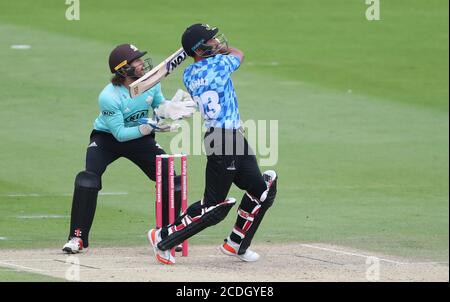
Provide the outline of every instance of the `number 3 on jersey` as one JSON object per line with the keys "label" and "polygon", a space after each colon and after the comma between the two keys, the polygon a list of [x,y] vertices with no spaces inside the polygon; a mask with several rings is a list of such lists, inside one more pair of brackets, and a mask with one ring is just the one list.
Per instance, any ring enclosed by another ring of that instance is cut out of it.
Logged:
{"label": "number 3 on jersey", "polygon": [[219,115],[221,108],[220,104],[219,103],[219,96],[217,92],[215,91],[207,91],[198,96],[194,96],[194,99],[197,103],[199,107],[204,118],[210,119],[214,119]]}

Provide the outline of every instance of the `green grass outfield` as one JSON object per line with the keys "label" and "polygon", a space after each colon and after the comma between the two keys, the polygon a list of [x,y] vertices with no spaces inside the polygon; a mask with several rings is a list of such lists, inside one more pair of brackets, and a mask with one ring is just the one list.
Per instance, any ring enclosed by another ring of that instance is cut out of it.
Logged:
{"label": "green grass outfield", "polygon": [[[278,195],[255,240],[277,243],[291,241],[330,243],[413,258],[448,261],[449,194],[448,37],[448,1],[382,1],[380,21],[366,21],[364,1],[215,1],[213,5],[206,5],[205,1],[191,1],[189,5],[176,1],[105,1],[81,0],[81,21],[65,21],[65,1],[22,0],[0,2],[0,47],[2,92],[0,98],[0,248],[24,248],[61,247],[67,237],[74,177],[84,166],[85,150],[93,121],[98,114],[97,96],[109,79],[107,60],[110,51],[118,43],[131,42],[150,52],[157,63],[179,47],[180,36],[186,26],[199,21],[219,26],[233,45],[246,51],[246,60],[233,77],[243,119],[279,120],[279,158],[275,168],[280,174]],[[91,237],[92,246],[125,246],[146,244],[145,232],[154,221],[154,185],[129,161],[119,160],[111,166],[103,178],[103,192],[127,192],[127,195],[100,195]],[[195,200],[203,193],[205,156],[190,156],[189,161],[189,198]],[[226,221],[199,234],[190,242],[219,244],[231,229],[235,216],[230,214]],[[163,82],[163,91],[168,98],[183,85],[180,69]],[[168,146],[171,134],[163,134],[157,139],[163,146]],[[13,44],[29,44],[32,48],[25,50],[10,49]],[[242,193],[234,188],[229,195],[240,199]]]}
{"label": "green grass outfield", "polygon": [[3,282],[65,282],[67,281],[63,279],[46,276],[39,274],[32,273],[13,270],[0,268],[0,281]]}

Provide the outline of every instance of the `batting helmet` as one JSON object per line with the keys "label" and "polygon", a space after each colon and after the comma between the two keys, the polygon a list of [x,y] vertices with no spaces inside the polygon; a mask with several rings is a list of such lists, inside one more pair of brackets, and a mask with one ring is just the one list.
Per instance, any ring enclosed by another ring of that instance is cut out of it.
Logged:
{"label": "batting helmet", "polygon": [[[111,73],[115,73],[125,77],[126,76],[134,76],[134,69],[130,65],[133,61],[142,57],[147,54],[147,51],[142,51],[144,52],[139,51],[137,47],[132,44],[121,44],[112,50],[109,57],[109,65]],[[149,60],[149,58],[146,59]]]}
{"label": "batting helmet", "polygon": [[192,25],[186,29],[182,36],[182,44],[183,48],[189,56],[193,57],[197,49],[201,49],[205,50],[205,43],[216,36],[219,31],[218,27],[211,27],[207,24],[202,24],[198,23]]}

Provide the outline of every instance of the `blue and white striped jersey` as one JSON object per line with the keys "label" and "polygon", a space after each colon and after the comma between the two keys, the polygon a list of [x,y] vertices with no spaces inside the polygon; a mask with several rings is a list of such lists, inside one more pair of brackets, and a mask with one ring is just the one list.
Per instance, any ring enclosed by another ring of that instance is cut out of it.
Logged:
{"label": "blue and white striped jersey", "polygon": [[240,60],[237,56],[217,54],[216,55],[194,63],[188,66],[184,71],[183,80],[188,91],[197,103],[204,119],[205,128],[213,127],[231,129],[237,129],[241,127],[241,122],[235,90],[231,79],[231,75],[240,65]]}

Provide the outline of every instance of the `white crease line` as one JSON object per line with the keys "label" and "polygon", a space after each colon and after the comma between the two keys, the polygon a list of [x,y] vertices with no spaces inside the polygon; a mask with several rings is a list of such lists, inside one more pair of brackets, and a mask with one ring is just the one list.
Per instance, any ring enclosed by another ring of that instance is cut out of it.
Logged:
{"label": "white crease line", "polygon": [[99,195],[110,195],[114,196],[119,195],[128,195],[128,192],[100,192]]}
{"label": "white crease line", "polygon": [[[361,257],[363,258],[374,257],[374,256],[348,252],[344,251],[337,250],[333,249],[325,248],[317,246],[306,244],[302,244],[300,245],[305,247],[322,250],[330,252],[338,253],[346,255]],[[391,263],[398,264],[407,264],[405,263],[392,260],[385,259],[377,257],[379,260]]]}
{"label": "white crease line", "polygon": [[[23,270],[28,270],[42,273],[57,272],[67,272],[67,269],[36,269],[23,266],[10,264],[1,262],[0,265],[3,265],[22,269]],[[98,268],[95,270],[100,271],[100,270],[105,271],[125,271],[129,270],[140,271],[146,271],[144,272],[150,271],[150,268],[146,267],[147,268],[139,267],[135,268],[131,268],[127,267],[129,268]],[[93,271],[91,270],[93,269],[80,266],[80,271],[88,272]],[[65,263],[69,265],[74,265],[70,263],[69,263]]]}
{"label": "white crease line", "polygon": [[[151,268],[153,267],[141,268],[143,267],[137,268],[102,268],[94,269],[94,270],[90,268],[80,267],[80,271],[82,271],[84,273],[103,271],[124,271],[131,270],[136,271],[151,272]],[[67,272],[67,269],[49,269],[47,270],[40,270],[41,273],[46,273],[63,272]]]}
{"label": "white crease line", "polygon": [[63,218],[68,218],[71,216],[65,215],[27,215],[29,216],[23,215],[25,216],[18,216],[15,218],[20,219],[46,219],[50,218],[54,219]]}
{"label": "white crease line", "polygon": [[390,263],[392,263],[400,265],[405,265],[434,264],[448,264],[448,262],[400,262],[398,261],[381,258],[376,256],[354,253],[343,251],[317,246],[306,244],[302,244],[300,245],[305,247],[322,250],[347,255],[360,257],[365,258],[371,257],[375,257],[382,261]]}
{"label": "white crease line", "polygon": [[[139,260],[146,260],[150,259],[151,260],[153,259],[153,255],[151,254],[144,256],[137,256],[129,257],[131,256],[123,257],[116,257],[112,256],[108,257],[100,257],[102,256],[95,257],[91,257],[88,255],[84,254],[79,256],[74,255],[68,256],[66,257],[76,257],[83,261],[85,261],[84,263],[91,261],[98,260],[118,260],[116,261],[125,260],[134,260],[132,259]],[[47,261],[51,262],[53,261],[58,260],[58,262],[62,261],[66,261],[66,259],[62,259],[54,258],[51,259],[47,258],[39,258],[37,259],[12,259],[0,260],[0,262],[4,261],[11,262],[42,262]],[[188,258],[201,258],[206,257],[203,255],[198,254],[200,255],[189,255]],[[223,255],[208,255],[208,257],[216,258],[217,257],[223,257]]]}
{"label": "white crease line", "polygon": [[[113,257],[115,256],[107,257],[100,257],[102,256],[94,257],[89,257],[91,256],[84,254],[86,255],[79,255],[81,256],[74,255],[70,255],[66,257],[76,257],[85,261],[96,260],[109,259],[116,260],[125,259],[123,260],[132,259],[153,259],[149,256],[145,256],[125,257]],[[11,262],[34,262],[49,261],[53,261],[57,260],[60,261],[64,261],[67,259],[62,259],[54,258],[50,259],[48,258],[42,259],[44,258],[39,258],[37,259],[12,259],[0,260],[0,262],[4,261]]]}
{"label": "white crease line", "polygon": [[[48,197],[67,196],[71,196],[74,194],[73,193],[53,194],[48,194],[28,193],[18,193],[16,194],[6,194],[0,195],[0,196],[9,197]],[[99,195],[110,196],[117,196],[128,195],[128,192],[100,192]]]}
{"label": "white crease line", "polygon": [[44,270],[36,269],[32,268],[19,265],[12,264],[4,262],[1,261],[0,264],[1,265],[12,267],[18,268],[23,270],[27,270],[39,272],[44,272]]}
{"label": "white crease line", "polygon": [[[344,251],[321,247],[308,244],[299,244],[304,247],[322,250],[335,253],[347,255],[360,257],[362,258],[375,257],[383,261],[396,264],[405,265],[423,265],[444,264],[448,265],[448,262],[402,262],[381,258],[374,256],[355,253],[348,252]],[[92,256],[92,257],[88,254],[83,254],[75,257],[79,258],[87,262],[98,260],[108,260],[110,259],[119,261],[122,260],[133,260],[131,259],[140,260],[145,260],[152,259],[152,255],[134,256],[117,257],[113,256]],[[51,262],[56,260],[60,261],[64,261],[67,259],[43,258],[39,258],[35,259],[10,259],[0,260],[0,263],[5,261],[10,262],[36,262],[49,261]],[[191,255],[187,258],[197,258],[204,257],[204,255]],[[208,257],[216,258],[222,258],[224,255],[208,255]]]}
{"label": "white crease line", "polygon": [[30,45],[22,44],[19,44],[15,45],[11,45],[10,48],[13,49],[30,49],[31,47]]}

